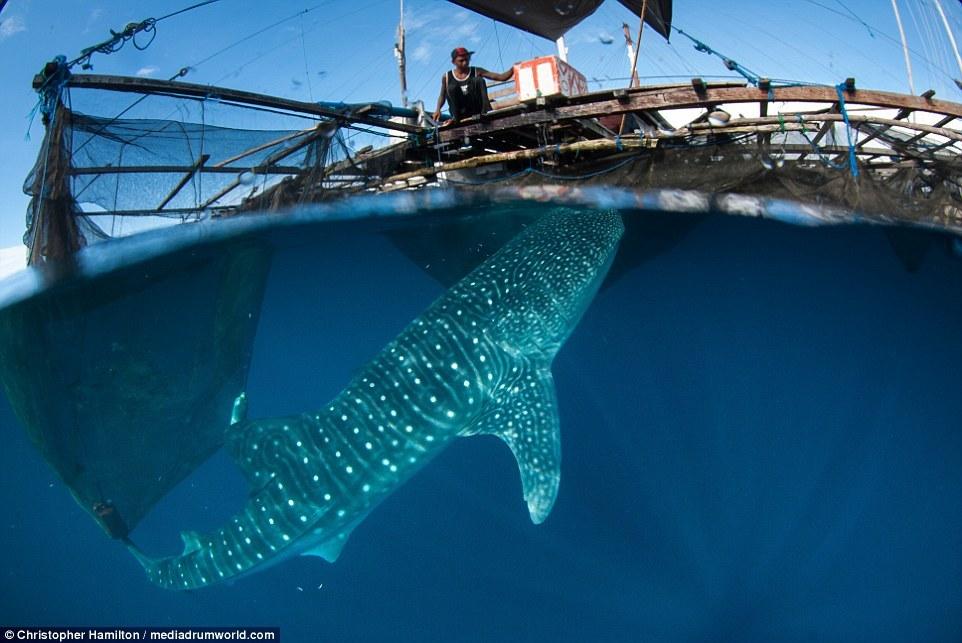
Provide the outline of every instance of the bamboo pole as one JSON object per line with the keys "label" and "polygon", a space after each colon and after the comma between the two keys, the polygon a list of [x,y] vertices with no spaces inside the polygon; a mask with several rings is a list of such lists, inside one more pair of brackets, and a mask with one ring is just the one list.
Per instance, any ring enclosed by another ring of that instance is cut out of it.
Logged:
{"label": "bamboo pole", "polygon": [[[682,138],[710,133],[721,134],[767,134],[785,131],[800,131],[816,124],[830,122],[845,122],[841,114],[801,114],[790,122],[786,122],[784,114],[781,120],[777,117],[734,119],[726,127],[718,127],[707,124],[697,124],[671,132],[660,132],[640,137],[631,136],[618,142],[608,139],[599,139],[552,146],[496,153],[402,173],[386,178],[382,185],[401,182],[418,177],[429,177],[445,172],[472,168],[510,161],[533,159],[549,153],[565,154],[579,152],[592,152],[614,150],[635,150],[655,147],[658,140]],[[953,141],[962,142],[962,132],[915,123],[866,115],[850,114],[848,118],[850,122],[895,126],[928,134],[940,135]],[[861,150],[857,154],[878,155],[884,152],[879,149]],[[894,154],[893,150],[886,150],[885,154]]]}
{"label": "bamboo pole", "polygon": [[630,65],[632,65],[630,76],[630,87],[635,87],[640,85],[640,81],[634,68],[635,54],[634,44],[631,37],[630,28],[627,23],[623,23],[622,27],[624,36],[626,42],[627,54]]}
{"label": "bamboo pole", "polygon": [[406,73],[405,29],[404,26],[404,1],[400,0],[400,19],[398,27],[398,41],[395,47],[395,54],[398,61],[398,65],[400,81],[401,103],[402,107],[407,108],[409,104],[407,92]]}
{"label": "bamboo pole", "polygon": [[[933,0],[936,7],[940,15],[947,35],[952,47],[953,52],[960,70],[960,74],[962,74],[962,61],[956,41],[949,25],[948,21],[941,4],[940,0]],[[957,85],[962,86],[962,81],[956,80]]]}
{"label": "bamboo pole", "polygon": [[916,94],[913,79],[913,75],[907,42],[900,14],[896,0],[891,0],[893,10],[896,20],[899,32],[903,50],[903,54],[906,67],[909,87],[911,94]]}
{"label": "bamboo pole", "polygon": [[[637,47],[635,48],[631,66],[630,75],[633,82],[637,77],[636,68],[641,45],[646,12],[647,12],[648,0],[643,0],[642,7],[640,14],[640,19],[637,43]],[[622,135],[627,116],[627,114],[623,114],[619,128],[618,134],[619,138]]]}
{"label": "bamboo pole", "polygon": [[191,168],[180,180],[177,184],[168,194],[157,207],[156,210],[161,211],[176,196],[198,171],[210,158],[210,154],[202,154]]}

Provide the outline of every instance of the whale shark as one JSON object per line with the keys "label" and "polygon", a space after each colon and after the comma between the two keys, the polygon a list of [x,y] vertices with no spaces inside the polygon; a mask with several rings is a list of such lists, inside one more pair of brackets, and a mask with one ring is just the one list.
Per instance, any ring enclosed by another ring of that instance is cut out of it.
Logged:
{"label": "whale shark", "polygon": [[129,548],[145,569],[150,581],[164,588],[186,590],[222,582],[255,572],[296,555],[316,555],[334,563],[353,529],[385,498],[458,437],[488,434],[499,436],[513,452],[520,470],[523,496],[532,521],[538,525],[548,517],[558,493],[561,461],[558,405],[551,370],[553,360],[596,294],[614,258],[624,227],[619,213],[560,209],[544,214],[437,299],[362,369],[338,396],[317,412],[286,417],[250,420],[246,418],[247,397],[242,393],[235,401],[224,444],[252,486],[250,497],[241,511],[212,533],[182,532],[184,547],[182,554],[153,559],[128,541]]}

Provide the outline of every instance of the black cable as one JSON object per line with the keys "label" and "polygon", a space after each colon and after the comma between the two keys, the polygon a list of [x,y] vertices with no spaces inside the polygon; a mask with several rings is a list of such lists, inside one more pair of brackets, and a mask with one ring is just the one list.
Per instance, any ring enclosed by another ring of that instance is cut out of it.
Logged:
{"label": "black cable", "polygon": [[238,40],[192,65],[190,67],[197,67],[224,53],[242,43],[293,19],[315,10],[329,3],[329,1],[320,3],[311,7],[297,12],[287,17],[281,19],[242,38]]}
{"label": "black cable", "polygon": [[[852,21],[858,21],[866,27],[887,40],[901,47],[902,44],[900,40],[877,28],[867,23],[862,19],[857,17],[853,18],[848,14],[842,12],[832,8],[815,0],[801,0]],[[911,53],[930,67],[930,69],[950,79],[954,78],[936,63],[920,52],[912,47],[907,47]]]}
{"label": "black cable", "polygon": [[205,2],[201,2],[196,4],[174,12],[161,17],[156,19],[156,22],[158,22],[166,19],[192,10],[200,7],[214,3],[221,0],[206,0]]}

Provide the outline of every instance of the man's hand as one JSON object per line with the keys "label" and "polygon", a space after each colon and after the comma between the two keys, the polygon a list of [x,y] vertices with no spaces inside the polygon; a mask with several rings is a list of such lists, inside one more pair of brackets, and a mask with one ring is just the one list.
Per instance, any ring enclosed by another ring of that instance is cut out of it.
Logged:
{"label": "man's hand", "polygon": [[438,110],[432,114],[432,118],[435,122],[439,122],[441,117],[441,112],[442,111]]}

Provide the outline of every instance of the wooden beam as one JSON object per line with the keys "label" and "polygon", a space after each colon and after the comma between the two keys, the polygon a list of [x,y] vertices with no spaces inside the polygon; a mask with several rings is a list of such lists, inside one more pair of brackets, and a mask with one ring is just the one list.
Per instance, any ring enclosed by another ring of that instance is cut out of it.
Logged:
{"label": "wooden beam", "polygon": [[186,173],[178,183],[168,194],[157,207],[156,210],[160,211],[172,200],[205,163],[209,160],[210,156],[209,154],[203,154],[198,159],[190,171]]}
{"label": "wooden beam", "polygon": [[202,174],[237,174],[250,170],[255,170],[260,174],[296,174],[304,170],[297,166],[259,166],[255,168],[202,166],[198,168],[194,166],[102,166],[100,167],[70,167],[67,173],[71,175],[112,174],[133,174],[144,173],[149,174],[164,173],[183,174],[193,172],[198,172]]}
{"label": "wooden beam", "polygon": [[[955,116],[951,115],[945,117],[936,123],[933,127],[943,127],[956,118]],[[905,141],[906,144],[911,144],[924,137],[927,133],[921,133]]]}
{"label": "wooden beam", "polygon": [[[108,216],[112,217],[151,216],[155,216],[170,217],[176,215],[185,216],[183,215],[199,214],[204,211],[199,208],[170,208],[159,212],[155,210],[134,210],[100,211],[84,211],[83,214],[89,217]],[[234,206],[208,208],[206,211],[213,216],[217,216],[223,212],[236,210]]]}
{"label": "wooden beam", "polygon": [[[865,144],[879,137],[889,130],[892,126],[886,126],[880,128],[873,132],[859,143],[856,147],[860,147]],[[900,121],[906,119],[912,112],[912,110],[902,108],[896,115],[894,119]]]}
{"label": "wooden beam", "polygon": [[859,142],[856,146],[856,148],[859,148],[881,136],[893,127],[890,125],[882,125],[877,129]]}
{"label": "wooden beam", "polygon": [[[757,138],[757,142],[758,146],[763,148],[768,146],[772,135],[768,135],[759,135]],[[769,102],[766,100],[759,103],[759,113],[760,117],[764,118],[768,116],[768,108]]]}
{"label": "wooden beam", "polygon": [[[445,172],[467,169],[504,162],[537,158],[547,153],[604,152],[616,150],[628,151],[651,148],[651,140],[633,137],[623,139],[619,142],[607,139],[602,139],[564,144],[557,146],[543,147],[484,155],[475,157],[438,166],[428,167],[402,173],[387,178],[381,183],[382,187],[414,178],[432,176]],[[879,148],[862,151],[859,155],[872,156],[892,156],[892,150]],[[784,148],[787,154],[802,154],[811,150],[809,145],[789,145]],[[822,149],[830,153],[848,152],[847,146],[830,146]],[[741,128],[753,133],[780,127],[778,126],[756,126],[751,128]],[[801,159],[789,159],[794,163]],[[796,123],[793,128],[799,127]]]}
{"label": "wooden beam", "polygon": [[[691,87],[681,86],[655,91],[645,89],[631,90],[623,99],[608,99],[585,102],[582,97],[549,109],[499,116],[490,112],[487,119],[441,130],[439,139],[444,142],[491,132],[573,118],[588,118],[641,110],[657,109],[662,110],[703,106],[711,104],[758,102],[769,100],[769,93],[753,87],[716,87],[709,84],[701,95]],[[858,90],[846,98],[848,105],[861,105],[931,112],[962,117],[962,104],[940,100],[930,100],[923,97],[868,90]],[[818,102],[835,103],[838,99],[835,87],[811,86],[774,88],[772,100],[784,102]]]}
{"label": "wooden beam", "polygon": [[933,148],[929,149],[921,150],[927,152],[934,154],[934,153],[952,145],[958,141],[950,139],[950,140],[940,144]]}
{"label": "wooden beam", "polygon": [[[289,148],[280,150],[276,152],[263,161],[260,165],[249,170],[255,174],[277,174],[278,172],[271,171],[278,167],[273,164],[299,151],[323,135],[323,130],[316,129],[306,136],[295,145]],[[241,177],[239,174],[236,179],[227,185],[206,201],[201,205],[201,209],[205,209],[241,185]],[[304,168],[298,168],[298,172],[302,172]]]}
{"label": "wooden beam", "polygon": [[[226,88],[175,81],[123,76],[78,74],[70,77],[66,85],[71,88],[98,89],[108,91],[156,94],[201,100],[211,99],[282,110],[331,119],[343,123],[358,123],[385,129],[413,133],[421,132],[422,128],[404,123],[390,121],[357,114],[347,114],[334,110],[324,108],[314,103],[293,100],[262,94]],[[34,78],[34,88],[39,88],[38,82],[42,85],[42,77],[38,76]]]}
{"label": "wooden beam", "polygon": [[408,145],[408,141],[402,141],[378,149],[363,155],[359,154],[352,158],[343,159],[324,168],[320,178],[326,178],[338,174],[344,170],[353,169],[357,166],[390,154],[400,153],[404,147]]}
{"label": "wooden beam", "polygon": [[[955,140],[962,140],[962,132],[956,130],[933,126],[890,119],[864,114],[848,114],[848,121],[858,123],[866,123],[895,126],[905,129],[934,134]],[[707,125],[695,125],[690,128],[692,132],[704,133],[703,130],[711,130],[715,132],[725,132],[728,128],[749,125],[761,125],[779,123],[778,119],[774,117],[758,118],[732,119],[726,127],[718,127]],[[844,117],[840,114],[825,114],[815,115],[802,115],[802,123],[835,122],[844,122]],[[791,122],[783,118],[783,122],[787,126]],[[793,119],[791,123],[799,124],[797,120]]]}
{"label": "wooden beam", "polygon": [[240,153],[214,164],[212,167],[223,167],[235,162],[246,157],[274,146],[299,137],[307,135],[316,130],[317,126],[311,128],[305,129],[264,143],[255,147],[246,150]]}

